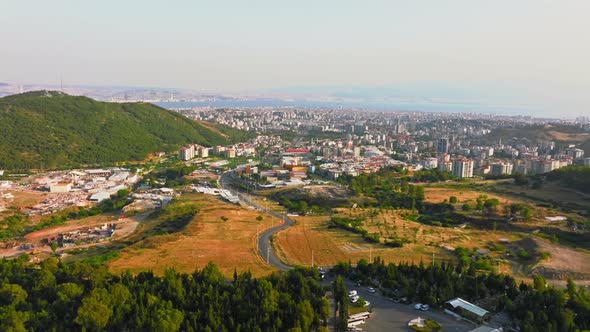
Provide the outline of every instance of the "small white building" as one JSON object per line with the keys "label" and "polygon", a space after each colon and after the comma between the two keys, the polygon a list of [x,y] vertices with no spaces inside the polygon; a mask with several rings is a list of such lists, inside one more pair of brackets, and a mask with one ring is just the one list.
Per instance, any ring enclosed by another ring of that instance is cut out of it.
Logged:
{"label": "small white building", "polygon": [[110,198],[111,194],[109,192],[103,191],[94,194],[90,196],[89,201],[97,203],[101,203],[100,202]]}
{"label": "small white building", "polygon": [[49,188],[51,193],[65,193],[71,191],[72,185],[72,183],[70,182],[65,182],[61,181],[59,182],[50,184],[50,188]]}

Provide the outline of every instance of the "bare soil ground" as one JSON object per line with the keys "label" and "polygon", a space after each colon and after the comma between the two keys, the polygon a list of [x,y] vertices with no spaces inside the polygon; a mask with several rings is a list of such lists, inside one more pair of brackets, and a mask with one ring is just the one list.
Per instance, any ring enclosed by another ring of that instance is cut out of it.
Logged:
{"label": "bare soil ground", "polygon": [[25,237],[29,242],[33,243],[37,243],[44,239],[56,236],[60,233],[68,232],[83,228],[100,226],[106,223],[116,223],[116,216],[109,214],[103,214],[78,220],[70,220],[62,225],[52,227],[27,234]]}
{"label": "bare soil ground", "polygon": [[[255,219],[262,213],[255,210],[251,210],[223,202],[213,197],[201,194],[186,194],[183,198],[189,198],[201,205],[201,210],[189,224],[180,232],[167,235],[154,236],[138,242],[121,251],[119,257],[109,262],[109,269],[114,272],[128,270],[133,273],[147,270],[151,270],[158,274],[162,274],[167,268],[174,268],[178,271],[185,272],[191,272],[198,268],[202,268],[210,261],[214,262],[228,278],[236,271],[241,272],[250,270],[255,276],[266,275],[275,270],[266,264],[256,252],[255,244],[257,231],[261,232],[273,223],[270,216],[264,214],[262,222]],[[227,217],[228,221],[223,221],[220,217]],[[279,221],[274,220],[275,225]]]}
{"label": "bare soil ground", "polygon": [[561,141],[576,142],[583,142],[589,139],[590,139],[590,134],[586,133],[566,133],[552,130],[547,132],[548,136],[549,134],[553,140]]}
{"label": "bare soil ground", "polygon": [[585,250],[571,248],[561,245],[552,243],[547,240],[538,238],[531,238],[538,252],[545,252],[551,255],[548,259],[541,260],[530,269],[532,274],[542,274],[546,279],[565,280],[570,276],[578,280],[583,279],[590,280],[590,253]]}
{"label": "bare soil ground", "polygon": [[[0,203],[6,207],[14,206],[18,208],[23,208],[32,206],[37,204],[44,200],[49,193],[18,188],[19,189],[4,189],[0,190],[0,194],[5,194],[10,193],[15,197],[12,199],[6,199],[0,198]],[[0,217],[1,216],[11,215],[11,211],[7,210],[0,213]]]}

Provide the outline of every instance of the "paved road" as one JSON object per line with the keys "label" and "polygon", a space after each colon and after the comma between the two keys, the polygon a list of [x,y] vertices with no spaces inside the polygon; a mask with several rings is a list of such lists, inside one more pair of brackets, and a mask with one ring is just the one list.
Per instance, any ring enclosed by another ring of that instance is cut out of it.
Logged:
{"label": "paved road", "polygon": [[[355,289],[363,298],[371,303],[370,308],[372,312],[371,318],[366,321],[366,323],[360,326],[365,331],[411,331],[406,324],[411,320],[418,317],[429,318],[441,323],[443,331],[467,332],[474,328],[473,324],[463,321],[458,321],[446,314],[436,311],[419,311],[414,308],[413,304],[409,305],[396,303],[384,297],[378,293],[369,293],[365,287],[358,287],[352,282],[346,280],[346,285],[349,290]],[[293,268],[280,260],[275,254],[270,242],[272,235],[293,225],[294,221],[285,216],[269,210],[257,204],[249,199],[247,195],[237,192],[240,201],[244,203],[274,216],[279,219],[283,219],[284,223],[269,229],[260,234],[258,240],[258,252],[261,257],[265,258],[269,257],[269,264],[281,270],[288,270]],[[230,185],[233,175],[227,172],[222,174],[220,181],[221,188],[231,190]],[[325,279],[324,284],[328,285],[331,279]]]}
{"label": "paved road", "polygon": [[282,224],[268,229],[263,232],[259,235],[257,243],[258,247],[258,254],[266,260],[268,257],[268,263],[278,269],[285,271],[293,268],[281,261],[275,254],[271,244],[271,239],[274,234],[293,225],[294,221],[286,216],[267,209],[252,201],[246,195],[231,189],[229,184],[231,183],[233,174],[230,172],[224,172],[220,179],[220,184],[223,189],[231,190],[237,194],[241,202],[254,207],[281,220],[285,221]]}

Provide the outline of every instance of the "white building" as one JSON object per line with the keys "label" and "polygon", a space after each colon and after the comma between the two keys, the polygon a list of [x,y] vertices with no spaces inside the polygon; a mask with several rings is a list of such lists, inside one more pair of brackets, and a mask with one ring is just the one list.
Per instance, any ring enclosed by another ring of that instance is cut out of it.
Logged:
{"label": "white building", "polygon": [[232,148],[228,149],[225,152],[227,158],[235,158],[236,156],[236,150]]}
{"label": "white building", "polygon": [[567,154],[567,155],[573,158],[574,159],[579,159],[583,157],[584,155],[584,150],[579,149],[575,148],[571,148],[566,150]]}
{"label": "white building", "polygon": [[187,147],[182,147],[179,151],[179,159],[183,161],[187,161],[194,158],[195,156],[195,149],[194,145],[191,145]]}
{"label": "white building", "polygon": [[65,193],[71,191],[72,183],[70,182],[56,182],[58,183],[54,183],[50,184],[50,192],[53,193]]}
{"label": "white building", "polygon": [[438,166],[438,159],[436,158],[425,158],[421,161],[421,165],[426,169],[436,169]]}
{"label": "white building", "polygon": [[458,159],[453,161],[452,168],[452,172],[454,176],[461,178],[468,178],[473,177],[473,161],[469,159],[465,158],[463,159]]}
{"label": "white building", "polygon": [[499,162],[501,163],[497,163],[491,164],[490,175],[495,176],[499,176],[512,174],[513,168],[513,164],[511,163]]}

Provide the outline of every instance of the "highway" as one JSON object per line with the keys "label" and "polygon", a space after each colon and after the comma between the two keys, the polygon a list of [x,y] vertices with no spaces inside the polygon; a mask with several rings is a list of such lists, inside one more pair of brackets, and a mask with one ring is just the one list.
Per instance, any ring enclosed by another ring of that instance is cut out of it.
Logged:
{"label": "highway", "polygon": [[285,271],[293,268],[281,261],[275,254],[271,244],[271,239],[274,234],[293,225],[294,221],[286,216],[267,209],[254,202],[246,195],[231,188],[230,184],[233,180],[233,172],[229,171],[222,174],[220,178],[220,186],[224,189],[230,190],[236,193],[241,202],[271,215],[279,220],[283,220],[284,222],[274,227],[270,228],[259,234],[257,241],[258,253],[265,261],[268,259],[268,263],[277,269]]}

